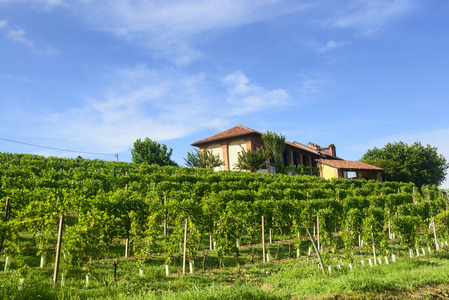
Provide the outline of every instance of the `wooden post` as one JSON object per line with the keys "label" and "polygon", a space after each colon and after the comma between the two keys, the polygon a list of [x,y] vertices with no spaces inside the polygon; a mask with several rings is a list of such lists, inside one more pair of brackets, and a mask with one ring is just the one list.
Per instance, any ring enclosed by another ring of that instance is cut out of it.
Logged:
{"label": "wooden post", "polygon": [[185,221],[184,239],[183,257],[183,274],[185,274],[186,270],[186,259],[187,245],[187,241],[188,223],[188,218],[186,218]]}
{"label": "wooden post", "polygon": [[[129,256],[129,236],[125,239],[125,258],[128,258]],[[127,191],[128,187],[128,184],[125,184],[125,188]],[[127,174],[127,172],[125,172],[125,177]],[[127,235],[129,235],[129,233],[128,231]]]}
{"label": "wooden post", "polygon": [[210,235],[210,251],[214,250],[213,247],[213,242],[212,235]]}
{"label": "wooden post", "polygon": [[372,242],[373,248],[374,260],[374,264],[377,265],[377,261],[376,252],[375,245],[374,234],[372,231]]}
{"label": "wooden post", "polygon": [[388,225],[389,239],[393,238],[392,237],[391,232],[391,225],[390,214],[390,210],[388,210]]}
{"label": "wooden post", "polygon": [[265,244],[265,240],[264,227],[264,216],[262,216],[262,247],[263,263],[266,263]]}
{"label": "wooden post", "polygon": [[437,239],[436,230],[435,221],[433,217],[432,215],[431,220],[433,228],[434,237],[435,245],[435,249],[437,250],[439,249],[439,245]]}
{"label": "wooden post", "polygon": [[318,213],[317,215],[317,246],[319,251],[321,251],[320,242],[320,233],[319,218]]}
{"label": "wooden post", "polygon": [[269,228],[269,243],[272,244],[272,228]]}
{"label": "wooden post", "polygon": [[125,241],[125,258],[128,258],[129,256],[129,238],[126,238]]}
{"label": "wooden post", "polygon": [[435,224],[434,217],[433,219],[432,205],[430,199],[430,194],[428,188],[426,188],[427,194],[427,198],[429,203],[430,209],[431,222],[433,227],[434,237],[435,245],[435,249],[437,249],[439,248],[437,240]]}
{"label": "wooden post", "polygon": [[115,283],[116,280],[116,275],[117,267],[119,263],[118,261],[114,261],[113,264],[113,279]]}
{"label": "wooden post", "polygon": [[167,210],[166,206],[167,198],[165,194],[164,196],[164,218],[163,222],[164,236],[167,236],[167,223],[166,219],[167,215]]}
{"label": "wooden post", "polygon": [[5,207],[4,220],[7,221],[9,211],[10,203],[8,198],[6,201]]}
{"label": "wooden post", "polygon": [[309,229],[310,228],[306,228],[310,239],[311,239],[313,247],[314,247],[316,253],[318,258],[319,258],[319,263],[323,273],[324,273],[324,268],[322,260],[319,249],[318,248]]}
{"label": "wooden post", "polygon": [[61,213],[59,225],[58,236],[56,251],[55,264],[54,271],[53,284],[55,285],[57,284],[58,274],[59,268],[60,254],[62,239],[62,235],[64,220],[64,215],[62,214]]}
{"label": "wooden post", "polygon": [[[7,199],[6,202],[5,207],[4,218],[4,222],[6,222],[8,218],[9,209],[10,205],[9,199]],[[5,235],[1,234],[0,239],[0,253],[3,250],[4,236]]]}

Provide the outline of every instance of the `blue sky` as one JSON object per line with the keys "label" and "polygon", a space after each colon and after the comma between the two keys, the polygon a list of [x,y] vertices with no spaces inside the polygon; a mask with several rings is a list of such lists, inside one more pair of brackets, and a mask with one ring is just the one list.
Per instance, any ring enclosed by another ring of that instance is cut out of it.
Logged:
{"label": "blue sky", "polygon": [[[343,0],[339,1],[225,0],[106,1],[82,0],[0,0],[0,138],[51,147],[95,153],[118,154],[121,161],[130,161],[132,144],[136,139],[148,137],[173,148],[173,159],[182,165],[191,143],[239,124],[264,132],[268,130],[284,134],[288,141],[311,142],[324,146],[335,143],[337,155],[348,160],[358,160],[367,150],[396,141],[429,143],[449,160],[449,123],[447,119],[449,104],[449,2],[428,0]],[[0,151],[58,156],[115,159],[112,155],[93,155],[39,148],[0,140]],[[443,188],[449,188],[447,180]]]}

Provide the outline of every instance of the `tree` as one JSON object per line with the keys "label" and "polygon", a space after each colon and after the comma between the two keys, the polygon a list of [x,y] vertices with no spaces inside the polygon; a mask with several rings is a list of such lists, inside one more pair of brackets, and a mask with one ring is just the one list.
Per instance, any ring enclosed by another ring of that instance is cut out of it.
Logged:
{"label": "tree", "polygon": [[273,163],[277,172],[282,165],[282,159],[283,153],[285,149],[285,136],[281,134],[277,134],[273,132],[267,131],[262,135],[262,139],[264,143],[264,149],[263,149],[265,157],[266,157],[268,166],[269,166]]}
{"label": "tree", "polygon": [[187,167],[196,168],[214,168],[219,167],[223,165],[223,161],[221,160],[219,154],[215,155],[209,150],[205,150],[202,152],[198,149],[193,149],[192,152],[187,152],[187,158],[184,158]]}
{"label": "tree", "polygon": [[141,163],[156,164],[162,166],[166,166],[168,165],[173,166],[177,166],[177,163],[170,159],[173,150],[170,147],[170,151],[167,151],[167,147],[164,143],[162,145],[155,141],[153,141],[147,137],[143,142],[140,138],[134,142],[134,147],[131,151],[132,157],[132,161],[136,163]]}
{"label": "tree", "polygon": [[360,160],[364,162],[385,169],[384,175],[384,179],[388,181],[392,181],[413,182],[416,186],[420,187],[426,184],[440,185],[445,179],[446,171],[449,167],[449,165],[443,155],[437,153],[437,147],[432,147],[428,144],[425,148],[420,142],[416,142],[412,145],[402,142],[395,142],[386,144],[382,149],[375,148],[366,152]]}
{"label": "tree", "polygon": [[263,153],[261,149],[258,149],[254,151],[250,150],[251,149],[246,150],[242,147],[242,151],[238,153],[238,161],[236,165],[235,163],[235,167],[240,170],[247,170],[253,173],[257,172],[259,169],[266,168],[267,164],[266,158]]}

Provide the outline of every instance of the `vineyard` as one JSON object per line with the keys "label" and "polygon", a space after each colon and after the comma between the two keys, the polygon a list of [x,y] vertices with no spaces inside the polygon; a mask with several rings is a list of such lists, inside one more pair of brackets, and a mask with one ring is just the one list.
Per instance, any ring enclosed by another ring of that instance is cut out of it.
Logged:
{"label": "vineyard", "polygon": [[[419,189],[411,183],[385,182],[339,179],[327,180],[312,176],[297,176],[258,174],[185,168],[83,159],[46,158],[33,155],[0,153],[1,206],[0,225],[0,280],[5,281],[7,277],[27,278],[39,269],[43,269],[48,281],[61,289],[82,278],[84,288],[97,285],[120,281],[117,274],[122,267],[144,278],[150,268],[168,280],[189,273],[201,272],[257,264],[263,267],[281,259],[301,260],[300,266],[318,276],[330,276],[336,272],[348,272],[357,268],[390,264],[397,260],[422,256],[447,247],[449,236],[448,194],[434,186],[424,186]],[[105,281],[98,280],[101,265],[110,270]]]}

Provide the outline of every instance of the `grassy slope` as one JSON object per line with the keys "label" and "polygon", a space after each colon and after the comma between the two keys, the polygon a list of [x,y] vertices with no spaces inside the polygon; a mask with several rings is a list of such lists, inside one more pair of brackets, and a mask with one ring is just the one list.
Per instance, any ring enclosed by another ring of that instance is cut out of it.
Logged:
{"label": "grassy slope", "polygon": [[75,272],[67,279],[65,288],[53,288],[51,284],[52,268],[34,269],[28,273],[24,286],[19,290],[17,275],[12,272],[6,273],[0,272],[0,299],[132,299],[273,299],[336,298],[361,299],[366,298],[425,298],[434,299],[449,294],[447,284],[449,280],[449,250],[443,250],[438,253],[411,259],[400,258],[396,263],[374,267],[362,267],[357,262],[353,271],[343,264],[341,270],[337,271],[334,263],[332,274],[321,274],[315,261],[308,261],[304,259],[285,259],[266,264],[247,264],[243,266],[208,270],[182,276],[179,267],[174,268],[172,277],[165,277],[163,266],[148,265],[144,267],[144,277],[139,277],[132,259],[120,262],[116,282],[112,282],[111,269],[112,261],[96,262],[90,286],[86,289],[81,271]]}

